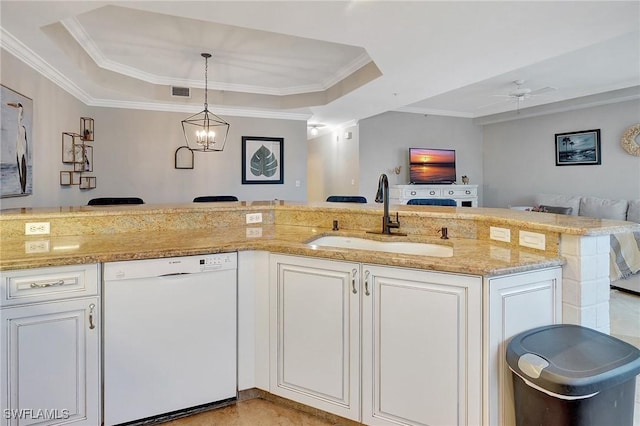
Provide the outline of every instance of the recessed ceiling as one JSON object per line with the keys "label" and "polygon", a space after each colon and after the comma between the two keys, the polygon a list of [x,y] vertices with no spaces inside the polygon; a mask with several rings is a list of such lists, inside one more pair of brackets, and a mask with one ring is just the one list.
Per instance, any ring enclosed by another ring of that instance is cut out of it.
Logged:
{"label": "recessed ceiling", "polygon": [[[329,126],[353,122],[390,110],[397,110],[475,118],[572,100],[597,95],[612,101],[637,96],[640,83],[640,2],[522,2],[274,1],[236,2],[168,1],[114,2],[92,1],[1,1],[2,48],[15,55],[89,105],[181,111],[198,111],[203,104],[204,66],[201,51],[214,54],[209,63],[209,102],[218,114],[300,119]],[[513,98],[514,80],[525,80],[521,88],[535,90],[553,87],[537,96]],[[193,88],[191,99],[172,99],[169,89],[173,85]]]}

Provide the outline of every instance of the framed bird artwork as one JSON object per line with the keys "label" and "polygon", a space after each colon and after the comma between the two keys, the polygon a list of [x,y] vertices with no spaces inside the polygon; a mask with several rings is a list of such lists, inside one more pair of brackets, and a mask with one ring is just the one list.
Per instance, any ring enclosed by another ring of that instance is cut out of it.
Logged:
{"label": "framed bird artwork", "polygon": [[0,153],[0,197],[26,196],[32,194],[32,150],[33,142],[31,137],[33,124],[33,100],[5,86],[0,85],[1,89],[0,99],[2,103],[1,108]]}

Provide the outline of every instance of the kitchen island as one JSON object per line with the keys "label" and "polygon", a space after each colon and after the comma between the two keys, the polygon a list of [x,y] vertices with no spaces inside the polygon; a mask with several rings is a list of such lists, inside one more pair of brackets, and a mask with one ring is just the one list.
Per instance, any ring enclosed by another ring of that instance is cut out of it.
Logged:
{"label": "kitchen island", "polygon": [[[210,253],[232,250],[265,250],[281,253],[307,255],[349,260],[365,260],[361,256],[370,256],[377,263],[401,266],[405,261],[409,267],[454,272],[464,272],[488,276],[563,263],[559,248],[561,235],[580,237],[595,237],[640,229],[639,224],[601,219],[499,209],[416,206],[394,206],[393,210],[398,212],[405,237],[367,234],[380,228],[380,206],[366,205],[267,201],[263,202],[228,202],[209,204],[59,207],[0,210],[0,233],[2,240],[0,251],[0,270],[23,269],[37,267],[152,258]],[[453,260],[421,259],[407,255],[381,256],[361,251],[313,249],[306,245],[310,240],[323,235],[364,236],[371,239],[413,241],[451,245],[455,248]],[[530,231],[546,235],[545,249],[533,249],[518,245],[518,231]],[[50,223],[50,234],[25,235],[25,224],[43,222]],[[508,229],[513,237],[509,243],[490,239],[490,227]],[[247,224],[244,216],[257,212],[262,214],[262,223]],[[450,240],[439,239],[441,227],[448,227]],[[338,220],[339,231],[332,231],[333,220]]]}
{"label": "kitchen island", "polygon": [[[0,266],[3,276],[118,261],[238,251],[239,317],[239,390],[258,389],[350,419],[371,424],[409,424],[443,422],[450,424],[512,424],[510,378],[503,356],[507,339],[517,332],[540,325],[564,321],[562,294],[562,266],[570,277],[575,271],[574,261],[566,257],[577,251],[578,260],[593,254],[600,262],[608,256],[601,243],[612,233],[638,229],[638,224],[499,209],[412,206],[393,206],[399,214],[401,236],[370,234],[380,229],[381,209],[378,205],[316,204],[269,201],[218,203],[214,205],[152,205],[10,210],[0,213]],[[435,257],[311,245],[316,238],[329,235],[436,244],[453,248],[452,257]],[[49,235],[24,235],[26,224],[46,222],[51,226]],[[440,240],[441,230],[447,227],[449,239]],[[423,400],[433,401],[426,409],[420,409]]]}

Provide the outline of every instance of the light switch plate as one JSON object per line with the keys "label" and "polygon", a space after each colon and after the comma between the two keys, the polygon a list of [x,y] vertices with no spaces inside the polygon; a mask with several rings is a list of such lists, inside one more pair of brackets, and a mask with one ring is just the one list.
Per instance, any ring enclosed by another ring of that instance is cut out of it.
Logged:
{"label": "light switch plate", "polygon": [[491,226],[490,229],[490,239],[500,241],[506,242],[510,242],[510,229],[506,228],[495,227]]}
{"label": "light switch plate", "polygon": [[544,234],[543,234],[519,230],[519,245],[527,247],[541,250],[545,250],[545,245],[546,239]]}

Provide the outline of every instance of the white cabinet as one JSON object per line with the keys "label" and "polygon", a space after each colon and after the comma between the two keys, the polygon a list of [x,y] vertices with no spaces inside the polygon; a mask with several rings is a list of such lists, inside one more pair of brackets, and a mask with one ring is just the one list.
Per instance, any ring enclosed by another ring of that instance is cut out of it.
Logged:
{"label": "white cabinet", "polygon": [[487,356],[486,368],[488,381],[485,385],[486,405],[483,424],[492,425],[515,426],[515,416],[511,373],[506,362],[506,349],[509,341],[514,335],[533,328],[562,322],[562,267],[545,269],[487,279],[485,279],[485,298],[487,305],[485,320],[487,324],[485,348]]}
{"label": "white cabinet", "polygon": [[489,278],[283,255],[270,255],[270,392],[369,425],[514,425],[512,384],[505,358],[506,346],[513,335],[534,327],[561,322],[561,268],[557,267]]}
{"label": "white cabinet", "polygon": [[1,274],[0,334],[1,358],[0,374],[2,387],[0,401],[3,425],[50,425],[67,424],[95,426],[100,423],[100,336],[99,332],[100,304],[97,290],[98,265],[80,265],[71,267],[61,267],[7,272]]}
{"label": "white cabinet", "polygon": [[424,424],[445,424],[452,425],[479,424],[481,420],[482,365],[481,301],[482,279],[478,277],[438,273],[291,256],[271,255],[271,393],[367,424],[419,425]]}
{"label": "white cabinet", "polygon": [[408,200],[415,199],[429,198],[440,199],[451,199],[455,200],[458,207],[478,207],[478,198],[477,185],[394,185],[390,187],[390,202],[394,204],[407,204]]}
{"label": "white cabinet", "polygon": [[270,268],[271,336],[270,392],[350,419],[358,420],[360,411],[359,379],[360,373],[359,361],[360,355],[359,327],[360,323],[359,294],[359,264],[290,256],[272,255]]}
{"label": "white cabinet", "polygon": [[480,277],[363,265],[362,368],[362,422],[371,425],[472,425],[481,423],[482,366],[481,292],[483,283]]}

